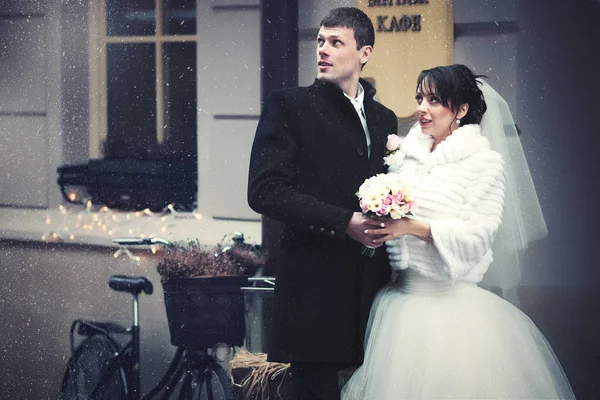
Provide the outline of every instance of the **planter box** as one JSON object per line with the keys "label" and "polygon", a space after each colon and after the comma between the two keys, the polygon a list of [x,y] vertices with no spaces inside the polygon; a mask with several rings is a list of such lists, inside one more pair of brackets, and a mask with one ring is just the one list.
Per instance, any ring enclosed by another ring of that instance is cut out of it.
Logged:
{"label": "planter box", "polygon": [[[195,161],[189,162],[168,159],[158,160],[114,159],[93,159],[86,164],[72,165],[63,165],[57,169],[59,176],[58,181],[63,197],[67,201],[78,204],[83,204],[84,198],[89,196],[94,204],[102,204],[114,209],[127,210],[139,210],[147,208],[154,211],[161,211],[169,204],[173,203],[178,209],[193,210],[197,189],[197,167]],[[71,199],[68,194],[71,190],[81,194],[76,201]]]}
{"label": "planter box", "polygon": [[224,276],[222,277],[176,278],[162,281],[165,304],[172,344],[179,347],[185,347],[191,349],[202,349],[214,346],[217,342],[239,347],[243,344],[245,333],[244,296],[240,288],[248,283],[247,277]]}

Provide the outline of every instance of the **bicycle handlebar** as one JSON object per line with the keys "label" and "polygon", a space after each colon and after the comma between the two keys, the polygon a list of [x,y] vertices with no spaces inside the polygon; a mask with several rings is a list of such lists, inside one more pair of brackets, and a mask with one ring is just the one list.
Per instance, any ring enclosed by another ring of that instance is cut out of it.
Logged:
{"label": "bicycle handlebar", "polygon": [[276,278],[274,277],[250,277],[249,276],[248,281],[253,282],[261,282],[269,284],[274,286],[275,284]]}
{"label": "bicycle handlebar", "polygon": [[129,237],[123,238],[116,238],[112,240],[113,242],[121,245],[125,245],[129,246],[134,245],[148,245],[159,244],[168,245],[171,243],[165,239],[159,238],[154,238],[156,237],[151,238]]}

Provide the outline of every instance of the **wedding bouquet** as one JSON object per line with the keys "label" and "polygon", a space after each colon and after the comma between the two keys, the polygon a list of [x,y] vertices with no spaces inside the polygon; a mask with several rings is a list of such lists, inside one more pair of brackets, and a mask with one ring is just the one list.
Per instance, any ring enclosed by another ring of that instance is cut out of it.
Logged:
{"label": "wedding bouquet", "polygon": [[[368,218],[387,218],[398,219],[412,215],[411,211],[414,207],[414,197],[412,188],[402,182],[398,174],[392,173],[383,174],[383,173],[367,179],[360,187],[356,194],[359,199],[359,204],[363,214]],[[364,245],[361,254],[371,257],[375,254],[375,249]]]}

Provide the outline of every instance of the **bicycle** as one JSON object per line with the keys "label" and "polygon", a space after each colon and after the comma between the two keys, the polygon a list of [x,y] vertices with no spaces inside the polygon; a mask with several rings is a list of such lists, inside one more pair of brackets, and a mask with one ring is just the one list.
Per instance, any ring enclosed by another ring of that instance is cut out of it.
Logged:
{"label": "bicycle", "polygon": [[[179,347],[163,377],[148,393],[142,396],[140,389],[140,355],[139,294],[144,293],[149,296],[153,291],[153,285],[148,279],[142,276],[112,275],[107,285],[113,290],[132,294],[132,326],[127,328],[110,321],[75,320],[70,329],[70,341],[71,353],[61,386],[61,391],[64,400],[145,400],[154,398],[161,393],[161,399],[168,399],[179,387],[178,399],[234,400],[232,377],[218,364],[227,360],[231,355],[231,347],[221,343],[216,344],[211,350]],[[154,238],[142,239],[138,238],[130,239],[114,239],[120,245],[140,245],[169,244],[165,240]],[[75,332],[83,338],[79,344],[75,344]],[[121,335],[129,338],[124,345],[117,337]]]}

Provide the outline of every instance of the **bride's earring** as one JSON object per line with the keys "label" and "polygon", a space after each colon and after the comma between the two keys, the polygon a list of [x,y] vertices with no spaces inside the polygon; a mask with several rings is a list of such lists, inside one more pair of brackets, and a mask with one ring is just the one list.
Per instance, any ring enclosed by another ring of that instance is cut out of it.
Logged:
{"label": "bride's earring", "polygon": [[461,122],[460,119],[457,119],[456,122],[459,126]]}

